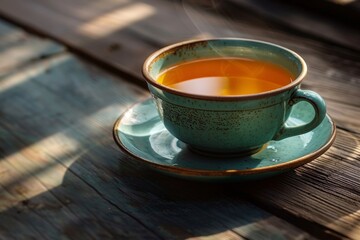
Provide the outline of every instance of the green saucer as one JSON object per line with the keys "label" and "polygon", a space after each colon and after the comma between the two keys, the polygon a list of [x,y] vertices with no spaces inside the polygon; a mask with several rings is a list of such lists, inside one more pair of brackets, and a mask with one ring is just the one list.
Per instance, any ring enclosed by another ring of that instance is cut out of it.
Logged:
{"label": "green saucer", "polygon": [[[134,161],[138,161],[143,164],[167,174],[188,179],[205,180],[253,180],[267,177],[282,173],[298,167],[311,161],[325,152],[331,145],[335,138],[336,128],[328,114],[321,124],[316,128],[308,133],[284,139],[280,141],[270,141],[258,152],[252,155],[235,157],[226,156],[220,157],[214,157],[198,154],[190,150],[188,146],[171,135],[165,128],[159,117],[155,106],[151,98],[135,105],[124,113],[115,123],[113,131],[115,141],[121,149],[134,157]],[[313,108],[304,102],[295,105],[286,124],[290,126],[305,123],[312,119],[313,113]]]}

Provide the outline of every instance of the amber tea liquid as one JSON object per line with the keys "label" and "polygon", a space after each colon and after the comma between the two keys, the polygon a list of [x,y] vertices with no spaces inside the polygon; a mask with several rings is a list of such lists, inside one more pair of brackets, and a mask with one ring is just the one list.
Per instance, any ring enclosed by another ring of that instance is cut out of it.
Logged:
{"label": "amber tea liquid", "polygon": [[262,61],[249,59],[235,58],[214,58],[210,59],[204,59],[182,63],[166,70],[158,76],[157,81],[159,83],[183,92],[201,95],[219,96],[238,95],[243,95],[254,94],[273,90],[284,86],[288,84],[294,79],[289,71],[277,65]]}

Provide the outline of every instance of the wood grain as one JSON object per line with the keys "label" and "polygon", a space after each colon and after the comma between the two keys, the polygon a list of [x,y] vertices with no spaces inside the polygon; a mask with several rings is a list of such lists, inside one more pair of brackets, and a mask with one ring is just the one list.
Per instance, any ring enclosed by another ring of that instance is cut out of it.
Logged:
{"label": "wood grain", "polygon": [[[291,4],[291,1],[286,1],[276,0],[272,1],[260,0],[247,1],[243,0],[232,0],[225,3],[230,5],[226,8],[248,11],[257,16],[259,16],[280,25],[288,28],[292,31],[297,31],[312,36],[312,38],[319,38],[323,41],[329,41],[336,45],[346,46],[359,52],[360,48],[358,43],[360,40],[360,35],[358,29],[357,30],[359,22],[356,16],[359,15],[359,7],[355,8],[358,4],[354,2],[354,4],[347,4],[352,6],[341,6],[340,2],[335,5],[336,1],[314,1],[310,4],[303,1],[291,0],[296,3]],[[345,24],[338,19],[342,16],[347,23]],[[307,5],[309,8],[302,8]],[[314,11],[317,6],[318,11]]]}
{"label": "wood grain", "polygon": [[260,201],[262,205],[272,208],[276,205],[276,210],[285,214],[289,212],[298,218],[303,218],[313,223],[320,224],[341,233],[345,236],[355,239],[360,235],[360,224],[360,178],[358,172],[360,156],[360,135],[338,129],[337,138],[332,148],[323,156],[291,173],[286,174],[287,177],[279,178],[272,181],[265,181],[251,186],[245,191],[256,201]]}
{"label": "wood grain", "polygon": [[52,41],[34,36],[29,37],[27,33],[22,30],[18,28],[14,28],[10,23],[0,22],[0,52],[1,56],[0,61],[0,77],[5,74],[9,74],[13,70],[20,66],[29,62],[39,60],[37,59],[45,58],[50,55],[63,52],[65,48],[62,46]]}

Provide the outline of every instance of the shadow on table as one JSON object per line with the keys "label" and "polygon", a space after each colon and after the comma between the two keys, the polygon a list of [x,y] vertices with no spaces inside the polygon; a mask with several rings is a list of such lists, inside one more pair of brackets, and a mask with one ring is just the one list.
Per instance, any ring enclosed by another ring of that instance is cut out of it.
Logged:
{"label": "shadow on table", "polygon": [[[57,163],[65,163],[75,157],[74,163],[67,169],[60,185],[48,190],[18,204],[0,213],[1,231],[5,228],[7,233],[18,232],[22,224],[27,224],[26,229],[32,228],[51,238],[62,233],[70,238],[82,238],[91,236],[97,238],[104,237],[150,239],[182,239],[201,236],[228,237],[238,234],[247,238],[265,238],[269,237],[289,239],[295,236],[307,237],[303,233],[258,207],[259,205],[282,217],[292,216],[291,211],[297,212],[299,205],[292,209],[284,209],[287,200],[293,201],[306,207],[312,204],[313,199],[306,195],[309,187],[305,182],[303,192],[299,189],[299,181],[307,181],[294,171],[271,179],[248,183],[244,182],[219,184],[187,181],[165,176],[149,170],[119,151],[108,134],[96,129],[86,137],[97,140],[102,143],[92,145],[83,140],[75,151],[56,157]],[[289,219],[314,235],[321,238],[332,239],[336,238],[314,227],[317,224],[295,217]],[[358,207],[354,206],[351,211],[342,213],[338,218],[329,217],[326,221],[331,223],[358,211]],[[49,176],[40,179],[44,185],[48,179],[59,174],[59,171],[52,171],[49,165]],[[15,185],[9,192],[22,191],[26,196],[26,189],[16,189]],[[112,124],[108,122],[104,125],[110,130]],[[307,170],[302,168],[301,173],[306,177]],[[329,191],[337,186],[329,185]],[[68,136],[77,138],[76,134]],[[79,156],[75,152],[82,152]]]}

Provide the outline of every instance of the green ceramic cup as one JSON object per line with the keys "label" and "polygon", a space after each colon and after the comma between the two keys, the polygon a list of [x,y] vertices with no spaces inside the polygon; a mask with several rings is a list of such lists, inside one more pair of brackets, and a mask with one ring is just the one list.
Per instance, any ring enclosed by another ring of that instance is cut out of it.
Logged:
{"label": "green ceramic cup", "polygon": [[[270,140],[279,140],[308,132],[320,124],[326,114],[325,101],[316,92],[300,89],[300,85],[307,72],[306,62],[296,53],[283,47],[262,41],[228,38],[217,39],[198,40],[183,42],[166,47],[149,56],[143,65],[143,74],[155,101],[160,116],[167,130],[177,138],[190,146],[190,148],[206,154],[250,154],[257,151]],[[280,65],[290,71],[297,78],[289,84],[274,90],[250,95],[228,96],[208,96],[185,93],[160,84],[156,80],[158,75],[163,71],[173,66],[185,62],[205,58],[218,58],[220,57],[235,57],[261,60]],[[305,101],[311,104],[314,110],[314,118],[307,123],[294,127],[288,127],[286,121],[290,113],[292,106],[301,101]]]}

